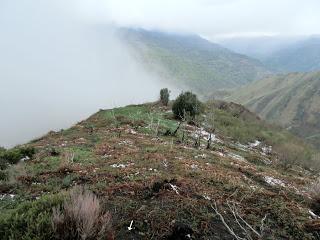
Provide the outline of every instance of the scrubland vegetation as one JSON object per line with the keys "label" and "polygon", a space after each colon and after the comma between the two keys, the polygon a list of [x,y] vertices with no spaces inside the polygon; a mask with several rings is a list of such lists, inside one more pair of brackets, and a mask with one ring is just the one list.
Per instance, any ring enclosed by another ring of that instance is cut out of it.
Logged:
{"label": "scrubland vegetation", "polygon": [[[319,213],[319,185],[317,172],[318,164],[314,160],[318,153],[299,139],[281,128],[269,125],[240,105],[218,101],[202,103],[191,93],[184,93],[174,101],[168,101],[168,106],[162,102],[135,105],[109,110],[102,110],[69,129],[50,133],[25,145],[9,150],[1,149],[1,157],[5,164],[0,173],[5,174],[0,183],[0,239],[188,239],[316,239],[320,232]],[[204,109],[192,115],[188,105],[202,104]],[[177,104],[182,107],[179,111],[186,114],[181,118],[172,111]]]}

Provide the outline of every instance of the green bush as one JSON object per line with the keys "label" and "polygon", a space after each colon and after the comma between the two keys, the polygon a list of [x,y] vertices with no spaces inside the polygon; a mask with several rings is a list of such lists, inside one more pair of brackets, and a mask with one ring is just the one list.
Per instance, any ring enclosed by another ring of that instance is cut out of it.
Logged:
{"label": "green bush", "polygon": [[167,88],[164,88],[160,90],[160,101],[163,105],[167,106],[169,102],[170,92]]}
{"label": "green bush", "polygon": [[0,147],[0,170],[3,170],[7,168],[8,167],[8,163],[3,157],[3,155],[6,151],[6,149],[2,147]]}
{"label": "green bush", "polygon": [[62,181],[62,186],[65,188],[67,188],[71,186],[72,185],[73,177],[70,175],[68,175],[64,177]]}
{"label": "green bush", "polygon": [[0,155],[0,170],[4,170],[9,166],[7,161],[2,157]]}
{"label": "green bush", "polygon": [[53,230],[51,222],[52,216],[52,208],[57,206],[63,202],[63,199],[61,195],[53,195],[49,196],[45,196],[38,200],[34,201],[27,201],[17,205],[14,209],[10,209],[1,211],[0,216],[0,239],[15,240],[17,239],[22,240],[48,240],[54,238]]}
{"label": "green bush", "polygon": [[6,151],[6,149],[0,146],[0,154],[1,154]]}
{"label": "green bush", "polygon": [[14,164],[18,163],[21,159],[27,156],[31,158],[32,158],[35,153],[35,149],[31,147],[26,147],[24,148],[15,148],[8,150],[0,150],[0,165],[3,166],[4,166],[5,161],[6,162],[10,164]]}
{"label": "green bush", "polygon": [[180,94],[174,102],[173,105],[172,110],[176,118],[181,119],[185,118],[187,113],[192,119],[193,119],[202,112],[204,108],[202,103],[198,100],[197,96],[191,92],[185,92]]}
{"label": "green bush", "polygon": [[8,179],[8,173],[6,171],[2,170],[0,170],[0,181],[7,181]]}

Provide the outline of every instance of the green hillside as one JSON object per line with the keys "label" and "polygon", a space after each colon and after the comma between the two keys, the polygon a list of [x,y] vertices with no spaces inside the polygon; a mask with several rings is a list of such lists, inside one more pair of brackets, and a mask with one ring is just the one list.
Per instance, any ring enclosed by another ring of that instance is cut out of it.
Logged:
{"label": "green hillside", "polygon": [[122,37],[132,48],[138,58],[144,62],[148,69],[151,69],[173,84],[187,88],[202,94],[206,94],[214,89],[227,89],[240,86],[252,81],[259,79],[269,73],[262,65],[259,61],[230,51],[216,44],[210,42],[196,35],[181,35],[150,31],[129,29],[123,29],[120,31]]}
{"label": "green hillside", "polygon": [[[223,102],[210,102],[206,106],[202,121],[198,120],[198,126],[185,123],[175,135],[167,135],[169,129],[171,133],[180,124],[173,117],[170,107],[165,107],[156,103],[130,106],[109,110],[102,110],[69,129],[50,133],[25,145],[10,150],[0,149],[1,168],[0,193],[0,239],[42,240],[47,239],[153,239],[182,240],[195,239],[235,239],[234,234],[242,239],[315,239],[319,231],[319,219],[311,220],[310,215],[319,213],[319,205],[314,205],[307,188],[316,180],[315,174],[307,167],[316,153],[300,140],[282,129],[268,125],[240,105]],[[206,149],[206,137],[210,128],[206,123],[212,111],[215,117],[215,133],[212,146]],[[195,139],[200,139],[200,146],[194,147]],[[26,153],[30,158],[19,161]],[[82,186],[88,189],[84,192],[78,188]],[[12,165],[3,164],[7,159]],[[94,195],[85,192],[91,191]],[[286,148],[289,143],[290,149]]]}
{"label": "green hillside", "polygon": [[320,91],[320,72],[315,72],[311,73],[293,73],[286,75],[280,75],[267,78],[250,84],[240,89],[235,91],[229,96],[226,99],[241,103],[257,113],[262,117],[273,122],[279,123],[288,128],[292,132],[298,134],[317,146],[320,146]]}
{"label": "green hillside", "polygon": [[287,73],[290,72],[301,72],[320,71],[320,37],[315,37],[298,42],[273,53],[262,61],[266,66],[275,71]]}

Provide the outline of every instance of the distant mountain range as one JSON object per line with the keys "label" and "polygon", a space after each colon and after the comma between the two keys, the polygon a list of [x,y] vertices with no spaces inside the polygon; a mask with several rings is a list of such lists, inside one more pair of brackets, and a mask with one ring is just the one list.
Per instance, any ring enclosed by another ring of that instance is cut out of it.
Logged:
{"label": "distant mountain range", "polygon": [[266,77],[271,74],[297,72],[307,72],[320,70],[320,36],[287,38],[281,37],[238,38],[221,41],[217,44],[209,41],[197,35],[187,35],[144,30],[145,29],[134,29],[122,28],[119,32],[122,38],[132,49],[135,54],[147,67],[172,83],[187,88],[204,95],[216,90],[224,90],[238,87]]}
{"label": "distant mountain range", "polygon": [[204,39],[196,35],[182,35],[137,29],[120,29],[120,35],[132,48],[137,57],[145,63],[148,68],[153,70],[165,78],[170,80],[171,83],[186,87],[194,91],[202,94],[206,94],[214,89],[226,89],[235,88],[266,76],[270,73],[259,60],[254,59],[241,54],[235,53],[225,48]]}
{"label": "distant mountain range", "polygon": [[312,36],[310,37],[268,37],[246,38],[237,38],[227,39],[219,41],[221,45],[236,52],[247,55],[251,57],[259,59],[265,66],[267,68],[271,71],[283,73],[296,72],[306,72],[320,70],[320,36]]}
{"label": "distant mountain range", "polygon": [[320,70],[320,37],[315,37],[302,41],[298,42],[289,47],[277,51],[267,58],[262,60],[265,65],[274,71],[287,73],[290,72],[306,72]]}
{"label": "distant mountain range", "polygon": [[253,111],[257,113],[262,117],[272,122],[279,123],[288,128],[292,132],[307,139],[310,142],[319,147],[320,147],[320,72],[314,72],[310,73],[292,73],[285,75],[279,75],[270,77],[250,84],[235,91],[229,96],[224,98],[230,101],[238,102],[243,104]]}

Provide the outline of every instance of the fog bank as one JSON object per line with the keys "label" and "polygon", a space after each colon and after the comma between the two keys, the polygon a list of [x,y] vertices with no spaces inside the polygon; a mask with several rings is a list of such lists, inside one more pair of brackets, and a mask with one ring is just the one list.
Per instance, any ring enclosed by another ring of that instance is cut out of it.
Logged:
{"label": "fog bank", "polygon": [[0,5],[0,113],[0,146],[11,146],[22,143],[41,135],[52,129],[56,130],[67,127],[102,108],[107,108],[146,101],[155,100],[162,84],[158,78],[147,72],[129,54],[126,46],[117,38],[113,27],[108,23],[107,18],[92,18],[97,10],[103,17],[102,5],[97,1],[81,1],[70,0],[66,1],[58,0],[51,1],[35,0],[30,1],[16,0],[1,0]]}

